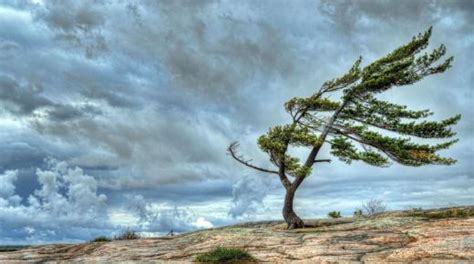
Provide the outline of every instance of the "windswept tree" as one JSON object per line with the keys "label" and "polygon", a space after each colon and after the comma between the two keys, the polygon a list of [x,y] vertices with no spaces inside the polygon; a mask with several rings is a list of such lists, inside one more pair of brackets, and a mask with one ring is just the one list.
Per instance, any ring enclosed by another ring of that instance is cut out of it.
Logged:
{"label": "windswept tree", "polygon": [[[453,56],[441,61],[447,50],[443,44],[429,53],[421,53],[428,45],[431,34],[431,29],[415,37],[411,41],[365,67],[361,67],[361,58],[357,59],[352,67],[343,76],[325,82],[315,93],[306,98],[296,97],[285,103],[285,109],[291,117],[291,123],[273,127],[258,139],[258,144],[261,150],[268,154],[270,161],[277,169],[269,169],[256,166],[239,154],[237,141],[228,147],[228,153],[236,160],[246,166],[264,172],[277,175],[286,191],[283,210],[283,216],[289,229],[304,227],[304,223],[293,210],[293,202],[296,190],[311,173],[316,164],[331,161],[328,159],[318,159],[321,148],[325,142],[330,145],[332,155],[349,164],[353,161],[361,161],[373,166],[385,167],[395,162],[406,166],[441,165],[450,165],[456,162],[454,159],[440,156],[437,152],[454,144],[458,139],[451,139],[455,134],[450,127],[458,122],[462,116],[458,115],[439,121],[427,121],[427,117],[433,114],[430,110],[411,110],[406,106],[379,99],[377,95],[392,88],[414,84],[427,76],[444,72],[451,66]],[[307,147],[309,152],[303,161],[289,154],[290,147]],[[438,144],[421,144],[414,138],[429,139],[446,139]],[[339,101],[333,101],[330,96],[339,96]]]}

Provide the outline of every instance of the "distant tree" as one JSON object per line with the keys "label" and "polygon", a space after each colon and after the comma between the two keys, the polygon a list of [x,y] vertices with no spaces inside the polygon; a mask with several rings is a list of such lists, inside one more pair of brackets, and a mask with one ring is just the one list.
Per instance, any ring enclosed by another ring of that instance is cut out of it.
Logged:
{"label": "distant tree", "polygon": [[[270,162],[278,169],[268,169],[257,166],[237,153],[238,143],[234,142],[228,147],[228,153],[236,160],[244,165],[262,172],[278,175],[286,193],[283,209],[283,216],[289,229],[304,227],[304,223],[293,210],[293,202],[296,190],[311,173],[314,165],[323,162],[330,162],[330,159],[317,159],[324,142],[330,145],[332,155],[349,164],[353,161],[361,161],[373,166],[386,167],[393,161],[400,164],[410,166],[419,166],[431,164],[448,165],[455,163],[455,159],[439,156],[437,151],[447,148],[455,143],[457,139],[445,141],[439,144],[420,144],[411,137],[427,139],[436,138],[451,138],[456,134],[449,128],[460,120],[461,116],[457,115],[441,121],[411,121],[425,118],[433,114],[430,110],[410,110],[406,106],[378,99],[376,95],[392,88],[413,84],[427,76],[443,72],[452,66],[453,56],[436,65],[446,52],[445,46],[441,45],[430,53],[419,54],[427,47],[431,33],[431,29],[415,37],[411,41],[361,69],[361,58],[357,59],[353,66],[342,76],[323,83],[319,90],[310,96],[304,98],[296,97],[285,103],[285,108],[291,117],[291,123],[273,127],[258,139],[259,148],[269,155]],[[290,147],[306,147],[311,149],[303,162],[289,154]],[[335,95],[341,96],[337,102],[329,98]],[[392,134],[406,135],[401,137]]]}

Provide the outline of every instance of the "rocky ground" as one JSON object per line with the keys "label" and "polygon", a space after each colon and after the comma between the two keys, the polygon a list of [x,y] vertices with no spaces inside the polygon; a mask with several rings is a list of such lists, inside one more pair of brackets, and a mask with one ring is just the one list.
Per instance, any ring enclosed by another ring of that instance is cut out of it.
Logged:
{"label": "rocky ground", "polygon": [[37,246],[10,252],[0,252],[0,263],[31,262],[128,262],[132,261],[143,262],[169,262],[186,263],[193,262],[196,255],[219,246],[243,248],[258,260],[264,263],[414,263],[474,263],[474,206],[423,211],[408,211],[387,213],[369,218],[345,218],[307,221],[312,227],[292,231],[285,230],[282,222],[267,222],[249,223],[233,226],[199,231],[170,237],[104,242],[98,242],[73,245],[53,245]]}

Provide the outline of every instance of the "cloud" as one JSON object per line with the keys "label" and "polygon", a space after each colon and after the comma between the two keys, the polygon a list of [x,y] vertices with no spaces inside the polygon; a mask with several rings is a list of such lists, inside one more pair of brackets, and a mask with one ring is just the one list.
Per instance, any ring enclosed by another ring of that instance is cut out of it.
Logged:
{"label": "cloud", "polygon": [[[306,218],[327,214],[326,210],[347,210],[374,196],[384,198],[396,208],[407,204],[436,205],[436,195],[443,197],[443,204],[473,202],[462,187],[473,180],[472,94],[473,72],[470,60],[474,44],[472,37],[472,1],[406,1],[402,4],[389,1],[238,1],[4,1],[0,1],[0,171],[19,171],[4,178],[9,198],[3,198],[10,211],[0,215],[0,222],[12,224],[28,212],[38,212],[45,220],[60,212],[61,204],[81,210],[89,206],[102,217],[104,225],[100,227],[84,222],[77,229],[66,231],[68,220],[57,228],[28,219],[25,230],[15,226],[7,235],[10,241],[30,238],[38,240],[81,240],[104,227],[102,235],[117,231],[126,224],[111,222],[109,213],[123,210],[129,225],[137,225],[144,232],[173,228],[190,229],[203,226],[228,224],[237,221],[279,217],[284,191],[268,184],[280,184],[277,179],[265,175],[245,176],[254,173],[233,162],[224,152],[230,141],[239,140],[244,154],[260,166],[269,167],[268,157],[256,147],[256,139],[270,127],[289,122],[282,104],[291,97],[309,95],[322,83],[341,74],[361,55],[369,63],[409,40],[414,35],[433,25],[432,45],[446,44],[449,55],[455,55],[454,67],[442,75],[424,80],[415,86],[391,91],[381,96],[416,109],[432,109],[440,119],[459,112],[464,117],[456,128],[461,142],[446,152],[460,161],[450,168],[428,167],[421,170],[396,166],[385,170],[378,170],[356,163],[349,167],[336,161],[319,166],[298,192],[295,206]],[[68,170],[64,173],[42,162],[48,156],[68,163]],[[142,210],[130,211],[123,209],[129,198],[143,196]],[[68,178],[69,169],[79,175],[80,183]],[[138,224],[131,220],[143,210],[143,220]],[[38,209],[27,202],[29,195],[38,201]],[[74,198],[83,195],[88,198],[82,204]],[[325,148],[321,158],[331,158]],[[97,204],[101,194],[108,198]],[[16,193],[11,194],[12,183]]]}
{"label": "cloud", "polygon": [[46,118],[50,120],[58,122],[78,118],[90,114],[97,114],[99,110],[95,110],[93,106],[89,105],[76,106],[59,104],[52,101],[41,94],[43,89],[40,85],[28,83],[22,85],[11,77],[6,75],[0,75],[0,85],[2,88],[0,91],[0,102],[3,102],[6,111],[14,115],[21,116],[34,117],[40,119]]}
{"label": "cloud", "polygon": [[93,58],[97,56],[101,53],[107,51],[107,43],[100,29],[104,25],[105,21],[104,13],[99,10],[103,8],[102,1],[85,1],[81,2],[75,1],[45,1],[44,5],[37,6],[36,11],[36,19],[43,21],[54,33],[54,37],[57,41],[65,43],[72,47],[78,47],[84,50],[84,53],[87,58]]}
{"label": "cloud", "polygon": [[18,204],[21,199],[18,195],[15,195],[15,188],[14,183],[17,179],[18,175],[18,171],[16,170],[9,170],[7,171],[6,171],[2,174],[0,174],[0,206],[5,206],[11,204]]}
{"label": "cloud", "polygon": [[[214,223],[201,214],[196,214],[193,210],[168,203],[157,203],[146,199],[141,195],[124,195],[127,201],[126,206],[122,204],[112,209],[108,197],[104,194],[99,192],[99,183],[95,178],[84,173],[83,169],[55,159],[46,159],[44,169],[37,168],[35,173],[40,186],[27,197],[18,196],[16,188],[19,174],[18,170],[8,170],[0,174],[0,243],[4,244],[17,243],[45,243],[61,241],[77,242],[91,239],[96,236],[103,235],[111,236],[119,233],[126,228],[130,228],[143,234],[164,235],[171,230],[178,233],[204,228],[213,228]],[[116,209],[122,210],[122,217],[132,219],[126,222],[111,218],[118,216],[113,213]]]}
{"label": "cloud", "polygon": [[1,40],[3,41],[0,41],[0,59],[11,59],[17,50],[20,49],[20,46],[16,43],[12,41],[5,40]]}
{"label": "cloud", "polygon": [[103,194],[97,194],[97,183],[94,178],[85,174],[79,167],[70,167],[67,163],[49,159],[45,170],[37,169],[36,174],[41,187],[25,199],[16,194],[14,184],[17,179],[18,171],[7,171],[0,175],[1,182],[0,189],[0,220],[1,226],[0,231],[1,243],[13,243],[20,241],[32,243],[62,240],[74,241],[88,239],[92,236],[99,234],[112,227],[107,222],[107,215],[105,213],[107,197]]}
{"label": "cloud", "polygon": [[202,228],[209,228],[214,227],[212,223],[202,216],[198,217],[189,209],[178,208],[177,206],[172,207],[165,205],[151,203],[145,200],[143,196],[139,195],[131,197],[128,205],[128,209],[137,214],[139,218],[137,226],[140,231],[152,232],[165,234],[170,231],[179,233]]}
{"label": "cloud", "polygon": [[246,217],[254,215],[256,212],[265,210],[264,206],[263,201],[266,196],[269,192],[271,187],[271,178],[261,176],[253,175],[248,175],[238,180],[233,186],[232,194],[233,196],[231,209],[230,207],[228,214],[234,218],[240,217],[245,215]]}
{"label": "cloud", "polygon": [[0,100],[4,101],[7,109],[14,113],[22,115],[29,115],[33,114],[33,111],[39,108],[51,106],[52,102],[46,98],[38,94],[39,89],[33,85],[25,86],[21,86],[12,78],[8,76],[2,75],[0,78],[0,85],[2,88],[0,95]]}

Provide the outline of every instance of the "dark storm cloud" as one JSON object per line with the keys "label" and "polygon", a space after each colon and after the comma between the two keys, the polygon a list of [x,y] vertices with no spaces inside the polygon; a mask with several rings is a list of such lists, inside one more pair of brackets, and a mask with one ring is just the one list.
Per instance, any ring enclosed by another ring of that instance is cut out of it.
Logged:
{"label": "dark storm cloud", "polygon": [[[452,1],[441,1],[431,0],[411,1],[407,0],[395,1],[388,1],[384,0],[376,1],[340,1],[322,1],[318,7],[321,12],[328,17],[332,26],[347,34],[346,38],[358,38],[358,35],[366,33],[370,36],[375,36],[370,40],[376,43],[380,41],[387,41],[386,37],[377,39],[375,35],[382,33],[381,29],[388,27],[397,27],[397,31],[391,36],[399,38],[413,33],[413,29],[419,29],[428,27],[434,25],[439,28],[447,25],[450,29],[450,34],[455,34],[460,37],[464,36],[461,34],[472,32],[473,16],[474,6],[473,2],[468,0]],[[379,25],[374,27],[374,21]]]}
{"label": "dark storm cloud", "polygon": [[53,104],[50,100],[38,94],[38,89],[35,85],[30,85],[22,86],[16,82],[13,78],[5,75],[0,75],[0,85],[2,88],[0,92],[0,98],[4,103],[8,110],[16,114],[23,115],[31,115],[33,111],[39,108],[44,107],[52,106]]}
{"label": "dark storm cloud", "polygon": [[33,166],[38,166],[42,161],[46,153],[42,152],[42,150],[35,147],[25,142],[2,142],[2,148],[0,158],[0,168],[5,169],[14,169]]}
{"label": "dark storm cloud", "polygon": [[[174,205],[182,207],[194,203],[206,203],[210,201],[218,201],[223,199],[227,199],[232,196],[232,180],[218,179],[216,180],[209,180],[198,182],[188,182],[165,184],[158,184],[152,187],[150,186],[134,189],[130,194],[137,195],[141,195],[144,197],[155,202],[163,202],[174,201]],[[102,191],[109,197],[110,201],[116,205],[126,204],[128,198],[123,196],[122,190],[113,190],[106,188]]]}
{"label": "dark storm cloud", "polygon": [[26,84],[24,85],[20,84],[15,80],[9,76],[5,75],[0,75],[0,99],[3,103],[5,110],[15,115],[24,116],[35,116],[35,110],[41,109],[45,110],[48,118],[54,121],[60,122],[80,117],[86,114],[95,114],[99,113],[99,110],[95,110],[94,107],[86,105],[80,108],[69,105],[64,105],[53,102],[41,94],[43,88],[34,84]]}
{"label": "dark storm cloud", "polygon": [[103,15],[97,8],[97,3],[93,3],[98,1],[86,1],[82,2],[72,1],[54,1],[50,2],[46,2],[44,7],[45,11],[39,13],[39,17],[45,21],[49,27],[59,31],[68,32],[74,32],[79,30],[86,31],[90,31],[104,24],[105,19]]}
{"label": "dark storm cloud", "polygon": [[99,9],[103,7],[102,1],[46,1],[44,6],[37,9],[36,18],[44,21],[49,28],[54,32],[55,38],[57,40],[73,46],[83,48],[86,58],[92,58],[107,50],[107,44],[104,37],[101,32],[100,27],[104,24],[105,20],[104,13]]}
{"label": "dark storm cloud", "polygon": [[[79,44],[88,41],[90,32],[98,31],[105,42],[110,44],[110,54],[119,51],[118,56],[133,56],[133,60],[143,62],[153,67],[155,63],[163,65],[173,85],[194,91],[198,95],[206,97],[215,94],[222,97],[239,89],[243,89],[242,82],[254,81],[253,77],[263,74],[290,75],[295,66],[292,60],[293,51],[287,44],[283,35],[265,18],[256,16],[242,19],[239,13],[235,14],[228,6],[217,10],[218,1],[166,2],[145,1],[141,3],[123,5],[98,1],[60,1],[52,3],[47,2],[42,8],[36,8],[35,18],[49,27],[58,39],[75,39]],[[143,23],[134,23],[120,18],[139,17]],[[97,50],[97,54],[101,53],[105,56],[108,52]],[[106,89],[98,86],[95,90]]]}
{"label": "dark storm cloud", "polygon": [[460,13],[466,20],[466,22],[471,22],[473,18],[471,13],[474,9],[474,4],[468,0],[452,0],[444,1],[428,0],[412,1],[406,0],[396,1],[382,0],[376,1],[364,0],[356,2],[337,0],[335,1],[321,1],[320,7],[324,14],[334,17],[334,22],[338,21],[346,25],[345,29],[350,29],[349,23],[344,22],[353,19],[357,19],[365,15],[371,18],[390,23],[400,24],[405,23],[409,26],[406,20],[413,21],[434,22],[442,17],[441,12],[445,14]]}
{"label": "dark storm cloud", "polygon": [[[5,209],[0,219],[12,226],[16,217],[29,210],[26,198],[47,183],[38,181],[37,169],[48,170],[42,162],[47,157],[53,157],[84,168],[86,182],[85,191],[97,184],[96,198],[105,193],[107,214],[115,216],[104,220],[107,224],[98,228],[112,229],[123,224],[136,225],[142,232],[162,232],[169,228],[185,230],[206,226],[232,223],[234,215],[238,220],[274,218],[281,212],[282,190],[275,190],[270,184],[278,184],[278,180],[240,167],[225,155],[226,146],[234,140],[240,140],[243,154],[261,166],[270,166],[265,155],[256,148],[256,138],[271,126],[288,122],[282,105],[291,97],[309,95],[326,80],[341,75],[362,54],[365,65],[409,40],[414,35],[434,25],[431,48],[444,43],[455,58],[454,67],[444,74],[427,79],[412,87],[405,87],[386,93],[381,97],[419,109],[431,108],[440,119],[460,112],[464,117],[456,128],[461,142],[445,153],[458,159],[458,163],[451,167],[429,167],[422,170],[397,166],[382,170],[355,163],[350,166],[336,161],[318,167],[314,175],[305,182],[296,202],[298,210],[308,218],[339,208],[348,213],[364,199],[382,198],[395,209],[408,205],[435,206],[437,196],[440,204],[474,202],[468,195],[473,177],[472,99],[473,71],[470,60],[473,48],[472,29],[473,1],[150,1],[28,1],[0,1],[0,169],[17,171],[14,178],[9,172],[7,181],[17,187],[15,192],[23,201],[15,207],[16,213]],[[16,233],[8,233],[9,241],[29,239],[38,241],[61,239],[46,232],[59,231],[44,224],[52,219],[38,207],[43,218],[28,229],[14,228]],[[77,234],[94,225],[86,221],[66,235],[74,239],[87,239]],[[127,202],[138,201],[138,207],[127,207]],[[324,147],[323,158],[329,158],[329,151]],[[134,217],[139,217],[138,223],[127,223]],[[29,236],[33,229],[40,233]],[[123,223],[111,223],[122,218]],[[66,197],[65,204],[72,204]]]}
{"label": "dark storm cloud", "polygon": [[20,49],[20,46],[16,43],[12,41],[6,41],[2,40],[4,41],[0,41],[0,59],[6,60],[7,59],[11,59],[16,51]]}
{"label": "dark storm cloud", "polygon": [[[282,35],[266,20],[257,16],[251,19],[243,19],[229,13],[206,11],[207,5],[176,6],[166,2],[160,5],[150,4],[137,8],[143,21],[149,22],[142,25],[124,25],[125,32],[118,31],[117,27],[122,21],[115,21],[100,23],[93,23],[87,27],[100,30],[114,44],[104,56],[110,56],[105,68],[92,62],[92,68],[86,69],[87,63],[82,62],[69,66],[63,84],[56,84],[50,89],[57,89],[58,85],[65,85],[81,95],[93,100],[105,100],[111,107],[122,108],[135,105],[150,107],[145,111],[155,123],[142,120],[131,126],[125,121],[118,125],[110,124],[110,118],[116,118],[114,112],[104,113],[105,119],[74,120],[69,122],[34,121],[34,126],[39,131],[69,140],[79,137],[91,142],[95,141],[118,157],[124,159],[132,159],[134,163],[144,163],[148,174],[158,175],[163,178],[173,178],[154,168],[152,160],[176,162],[181,156],[186,161],[211,160],[221,160],[222,153],[231,137],[216,148],[209,142],[206,147],[201,145],[202,140],[189,140],[197,130],[190,129],[182,119],[192,112],[202,111],[202,106],[228,113],[236,113],[235,120],[248,119],[257,108],[266,107],[258,105],[259,96],[244,97],[238,94],[239,90],[248,95],[259,90],[268,91],[269,87],[265,82],[272,76],[291,75],[294,66],[293,55]],[[36,17],[55,31],[75,31],[75,12],[82,12],[81,5],[71,5],[72,18],[64,19],[55,18],[56,9],[47,4]],[[206,124],[230,135],[239,133],[238,127],[231,131],[216,122],[228,122],[227,117],[216,116]],[[122,9],[101,3],[93,3],[103,6],[103,12],[122,13]],[[158,106],[156,112],[153,106],[173,101],[172,108],[179,107],[174,111]],[[200,178],[194,172],[186,170],[179,174],[186,178]],[[149,149],[149,142],[159,140],[163,143],[156,149]],[[153,75],[166,74],[166,82],[155,79]],[[122,115],[129,116],[143,113],[123,111]],[[203,118],[208,119],[216,113],[204,112]],[[123,63],[138,64],[134,68]],[[182,16],[173,16],[179,9]],[[177,93],[173,92],[175,88],[184,89]],[[144,81],[140,84],[128,79]],[[176,96],[183,98],[176,104]],[[212,29],[206,35],[206,26]],[[228,104],[219,104],[223,99]],[[153,15],[159,12],[163,17]],[[212,102],[218,97],[219,102]],[[163,27],[155,26],[165,23]],[[140,100],[143,95],[148,98]]]}

